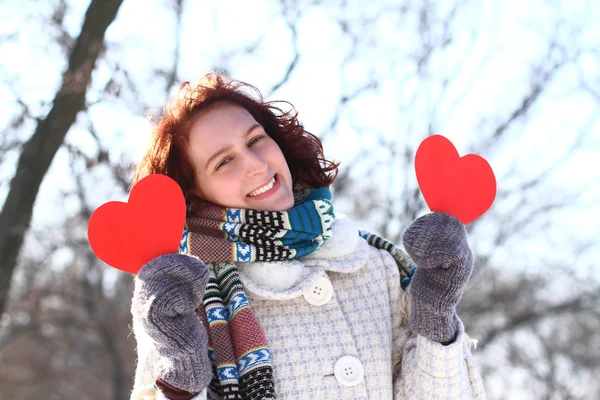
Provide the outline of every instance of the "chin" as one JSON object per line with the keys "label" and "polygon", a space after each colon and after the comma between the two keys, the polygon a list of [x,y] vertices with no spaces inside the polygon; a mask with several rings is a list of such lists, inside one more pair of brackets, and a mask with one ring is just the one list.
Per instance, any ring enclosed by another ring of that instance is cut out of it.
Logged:
{"label": "chin", "polygon": [[289,206],[286,204],[279,203],[272,206],[268,206],[263,210],[268,211],[272,211],[279,212],[288,211],[292,209],[293,207],[293,203]]}
{"label": "chin", "polygon": [[287,211],[291,210],[293,208],[294,204],[293,198],[289,199],[283,199],[271,205],[267,206],[270,209],[264,211],[274,211],[278,212]]}
{"label": "chin", "polygon": [[294,198],[292,194],[292,191],[290,190],[288,195],[278,203],[282,206],[280,211],[287,211],[291,210],[294,206],[295,203]]}
{"label": "chin", "polygon": [[293,198],[286,207],[285,205],[281,211],[287,211],[291,210],[294,206],[294,203]]}

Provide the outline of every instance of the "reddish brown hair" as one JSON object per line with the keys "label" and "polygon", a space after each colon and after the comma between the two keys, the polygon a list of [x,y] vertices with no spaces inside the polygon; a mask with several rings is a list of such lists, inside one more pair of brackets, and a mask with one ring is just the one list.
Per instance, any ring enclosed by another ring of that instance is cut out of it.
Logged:
{"label": "reddish brown hair", "polygon": [[[322,143],[317,137],[305,130],[297,118],[297,112],[289,102],[265,102],[259,90],[253,86],[243,82],[230,79],[212,72],[203,76],[194,87],[188,81],[181,84],[175,96],[169,99],[159,115],[154,118],[155,125],[148,149],[137,168],[133,180],[133,185],[149,174],[164,174],[174,179],[181,187],[188,200],[197,197],[196,178],[192,162],[187,150],[189,133],[195,117],[221,101],[238,105],[247,110],[266,132],[278,144],[289,166],[294,182],[301,181],[313,187],[329,187],[337,175],[338,163],[326,160],[323,155]],[[275,103],[283,103],[290,107],[289,111],[283,111]]]}

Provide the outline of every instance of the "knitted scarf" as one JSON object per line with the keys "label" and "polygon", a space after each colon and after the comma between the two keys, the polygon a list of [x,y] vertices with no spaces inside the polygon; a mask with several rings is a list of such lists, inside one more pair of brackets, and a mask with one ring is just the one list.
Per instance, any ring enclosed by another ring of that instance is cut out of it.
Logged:
{"label": "knitted scarf", "polygon": [[[209,400],[211,392],[226,400],[275,399],[272,359],[264,332],[254,314],[239,278],[235,262],[271,261],[288,260],[304,256],[316,250],[331,237],[335,218],[330,191],[324,187],[311,191],[289,211],[279,212],[225,208],[206,202],[188,208],[188,213],[179,251],[185,254],[191,254],[212,265],[212,270],[203,300],[203,310],[199,308],[198,313],[209,335],[209,357],[213,367],[214,376],[209,386]],[[400,270],[402,287],[407,288],[415,268],[409,257],[390,242],[366,231],[359,231],[360,235],[371,245],[389,251],[396,261]]]}

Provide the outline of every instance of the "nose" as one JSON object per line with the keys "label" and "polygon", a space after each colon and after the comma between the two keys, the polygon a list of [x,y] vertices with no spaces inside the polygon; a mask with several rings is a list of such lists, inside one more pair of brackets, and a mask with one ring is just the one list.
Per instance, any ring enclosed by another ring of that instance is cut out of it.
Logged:
{"label": "nose", "polygon": [[258,175],[266,175],[268,168],[268,163],[258,154],[252,151],[248,150],[246,157],[246,166],[247,176],[251,177]]}

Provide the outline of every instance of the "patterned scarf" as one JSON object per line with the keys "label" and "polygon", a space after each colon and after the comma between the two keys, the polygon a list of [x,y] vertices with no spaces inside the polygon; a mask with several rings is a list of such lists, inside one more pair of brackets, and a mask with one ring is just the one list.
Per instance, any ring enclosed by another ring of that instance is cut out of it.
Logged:
{"label": "patterned scarf", "polygon": [[[203,310],[198,309],[198,313],[209,335],[209,357],[213,366],[214,375],[209,387],[209,398],[211,392],[226,400],[275,399],[272,359],[264,332],[254,314],[239,278],[235,262],[274,261],[294,259],[311,253],[324,244],[332,235],[335,217],[329,189],[319,188],[304,194],[290,211],[279,212],[225,208],[206,202],[188,208],[188,214],[179,253],[191,254],[212,265],[212,270],[203,300]],[[360,235],[371,245],[389,251],[398,264],[403,288],[408,286],[415,269],[413,263],[405,253],[390,242],[366,231],[360,231]]]}

